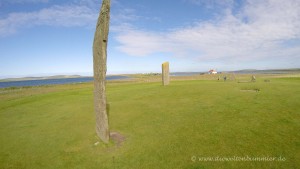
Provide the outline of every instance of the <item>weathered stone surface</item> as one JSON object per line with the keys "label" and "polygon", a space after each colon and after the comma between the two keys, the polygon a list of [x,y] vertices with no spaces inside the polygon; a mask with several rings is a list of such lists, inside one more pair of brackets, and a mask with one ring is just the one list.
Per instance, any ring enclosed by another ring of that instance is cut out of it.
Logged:
{"label": "weathered stone surface", "polygon": [[106,79],[107,61],[107,46],[109,29],[110,11],[110,0],[103,0],[101,9],[98,20],[94,37],[93,49],[94,79],[94,106],[96,117],[96,132],[97,134],[103,142],[108,143],[110,135],[109,130],[108,119],[106,99]]}
{"label": "weathered stone surface", "polygon": [[162,65],[162,83],[164,86],[169,85],[169,62],[164,62]]}
{"label": "weathered stone surface", "polygon": [[251,80],[252,82],[256,82],[256,77],[253,75],[252,74]]}

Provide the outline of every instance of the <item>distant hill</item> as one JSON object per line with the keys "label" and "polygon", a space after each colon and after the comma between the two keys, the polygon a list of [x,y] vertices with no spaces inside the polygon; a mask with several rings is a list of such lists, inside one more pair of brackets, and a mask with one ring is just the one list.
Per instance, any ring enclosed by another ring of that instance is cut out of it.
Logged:
{"label": "distant hill", "polygon": [[248,69],[234,71],[230,71],[233,73],[242,74],[283,74],[296,73],[300,73],[300,68],[296,68],[292,69],[272,69],[264,70]]}
{"label": "distant hill", "polygon": [[[232,71],[221,71],[218,73],[227,73],[246,74],[289,74],[300,73],[300,68],[293,68],[291,69],[273,69],[263,70],[251,69],[247,69]],[[35,77],[30,77],[16,78],[12,78],[0,79],[0,82],[23,81],[30,80],[36,80],[55,79],[75,78],[90,77],[90,76],[70,75],[55,75],[55,76]],[[190,76],[194,75],[205,74],[209,72],[170,72],[170,75],[173,76]],[[132,76],[130,74],[126,74],[125,76]],[[110,76],[119,76],[117,75],[107,75]],[[154,73],[158,75],[160,74],[158,73]]]}
{"label": "distant hill", "polygon": [[[231,71],[218,71],[218,73],[229,73],[246,74],[285,74],[296,73],[300,73],[300,68],[295,68],[291,69],[270,69],[264,70],[250,69],[246,69]],[[202,74],[207,74],[208,72],[208,71],[206,72],[171,72],[170,75],[181,76],[188,76]]]}
{"label": "distant hill", "polygon": [[[287,74],[300,73],[300,68],[295,68],[293,69],[271,69],[263,70],[251,69],[247,69],[232,71],[218,71],[218,73],[228,73],[245,74]],[[171,72],[170,75],[177,76],[188,76],[202,74],[207,74],[208,72],[208,71],[206,72]]]}
{"label": "distant hill", "polygon": [[56,76],[52,76],[38,77],[30,77],[16,78],[12,78],[0,79],[0,82],[16,81],[20,81],[33,80],[40,80],[53,79],[57,79],[72,78],[76,78],[85,77],[87,76],[73,75],[54,75]]}

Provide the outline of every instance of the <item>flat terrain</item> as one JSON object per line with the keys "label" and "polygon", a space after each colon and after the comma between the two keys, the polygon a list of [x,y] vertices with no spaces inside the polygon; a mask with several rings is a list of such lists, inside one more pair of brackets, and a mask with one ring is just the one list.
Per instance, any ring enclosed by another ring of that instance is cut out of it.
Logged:
{"label": "flat terrain", "polygon": [[[73,168],[106,169],[148,169],[161,168],[180,169],[251,168],[255,169],[266,168],[300,168],[300,79],[298,75],[288,76],[268,76],[256,75],[257,81],[251,84],[249,75],[235,77],[228,75],[231,79],[225,82],[221,80],[217,81],[215,76],[199,76],[172,78],[171,85],[163,87],[159,81],[161,77],[140,77],[135,81],[122,81],[108,82],[107,87],[108,102],[110,103],[109,123],[112,132],[119,132],[126,140],[118,143],[112,141],[107,145],[103,144],[97,137],[95,133],[95,122],[93,106],[93,83],[36,87],[0,89],[0,169],[12,168],[45,169]],[[241,157],[258,158],[277,158],[273,161],[260,161],[256,160],[248,161],[236,160]],[[223,158],[219,161],[209,161],[210,158]],[[237,159],[228,161],[228,157]]]}

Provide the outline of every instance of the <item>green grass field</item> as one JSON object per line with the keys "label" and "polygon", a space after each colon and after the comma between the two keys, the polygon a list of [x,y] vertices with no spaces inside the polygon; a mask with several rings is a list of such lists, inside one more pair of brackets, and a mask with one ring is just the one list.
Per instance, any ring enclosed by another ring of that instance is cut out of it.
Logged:
{"label": "green grass field", "polygon": [[[120,82],[108,82],[107,87],[108,101],[110,105],[109,121],[111,130],[120,133],[127,138],[119,147],[112,141],[107,145],[102,143],[95,145],[99,140],[95,132],[95,122],[93,106],[93,87],[91,83],[83,84],[7,89],[0,89],[0,168],[55,169],[63,168],[80,169],[153,169],[157,168],[168,169],[177,169],[251,168],[255,169],[266,168],[284,168],[295,169],[300,167],[300,78],[275,78],[266,83],[261,79],[254,83],[238,83],[234,81],[190,80],[172,81],[169,86],[163,87],[160,82]],[[202,159],[210,157],[214,158],[255,157],[276,157],[282,159],[273,161],[206,161]]]}

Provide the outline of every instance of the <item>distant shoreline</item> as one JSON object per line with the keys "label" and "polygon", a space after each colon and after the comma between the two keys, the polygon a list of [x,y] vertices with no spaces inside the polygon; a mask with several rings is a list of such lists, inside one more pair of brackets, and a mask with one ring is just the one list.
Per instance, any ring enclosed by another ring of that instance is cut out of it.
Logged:
{"label": "distant shoreline", "polygon": [[[67,84],[81,83],[90,82],[94,80],[94,78],[92,77],[75,77],[69,78],[71,77],[66,78],[60,77],[62,78],[26,78],[15,79],[11,81],[0,81],[0,88],[19,87],[38,86],[52,85]],[[130,79],[130,77],[126,76],[107,76],[107,78],[106,78],[108,81],[113,80],[121,80]]]}
{"label": "distant shoreline", "polygon": [[[219,74],[224,73],[244,74],[283,74],[300,73],[300,68],[292,68],[290,69],[269,69],[263,70],[251,69],[247,69],[232,71],[218,71]],[[58,79],[87,78],[93,78],[93,76],[70,75],[55,75],[53,76],[46,76],[28,77],[12,78],[8,78],[0,79],[0,82],[7,82],[20,81],[39,80]],[[205,74],[208,72],[170,72],[171,77],[172,76],[188,76],[201,74]],[[140,74],[147,75],[151,75],[153,74],[158,75],[161,73],[136,73],[132,74],[125,74],[111,75],[107,75],[107,77],[115,77],[119,76],[134,77],[137,75],[142,75]]]}
{"label": "distant shoreline", "polygon": [[[33,77],[26,77],[14,78],[10,78],[0,79],[0,82],[15,82],[20,81],[41,80],[45,80],[62,79],[66,79],[83,78],[93,78],[93,76],[89,76],[73,75],[56,75],[54,76],[49,76]],[[128,76],[126,75],[109,75],[106,77],[113,77],[124,76]]]}

